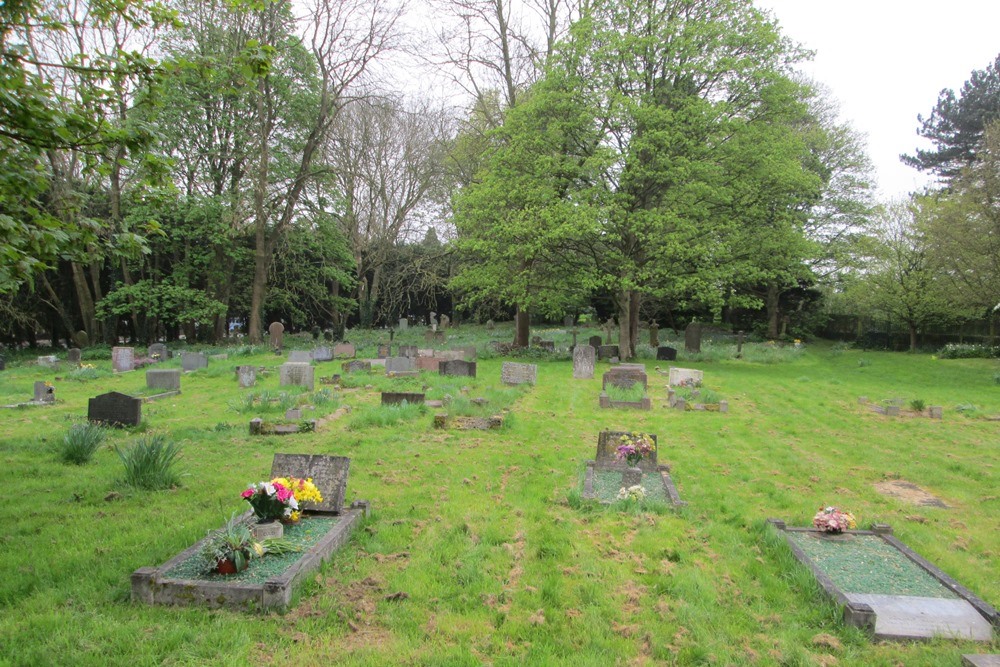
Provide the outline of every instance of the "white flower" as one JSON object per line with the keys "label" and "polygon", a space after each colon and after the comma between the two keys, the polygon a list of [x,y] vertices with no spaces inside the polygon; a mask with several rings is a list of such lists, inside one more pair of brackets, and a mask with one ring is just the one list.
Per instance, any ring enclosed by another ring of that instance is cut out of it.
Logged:
{"label": "white flower", "polygon": [[263,489],[267,496],[271,496],[275,495],[275,487],[269,482],[263,484]]}

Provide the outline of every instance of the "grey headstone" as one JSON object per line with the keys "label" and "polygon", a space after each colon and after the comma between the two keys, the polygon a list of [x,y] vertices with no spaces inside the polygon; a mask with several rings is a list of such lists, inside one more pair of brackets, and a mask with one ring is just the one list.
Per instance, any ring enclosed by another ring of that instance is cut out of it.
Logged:
{"label": "grey headstone", "polygon": [[644,365],[638,364],[624,364],[613,368],[602,376],[602,390],[606,389],[609,383],[623,389],[627,389],[638,383],[642,385],[645,390],[648,386],[648,380]]}
{"label": "grey headstone", "polygon": [[393,405],[400,404],[405,401],[409,404],[423,404],[425,399],[425,394],[421,393],[407,392],[381,392],[381,405]]}
{"label": "grey headstone", "polygon": [[669,368],[668,384],[673,387],[679,386],[700,387],[703,382],[703,371],[695,369],[689,369],[674,367]]}
{"label": "grey headstone", "polygon": [[350,459],[346,457],[279,453],[274,456],[270,477],[294,477],[306,479],[311,478],[323,497],[323,502],[317,505],[305,504],[303,508],[338,513],[342,510],[349,475]]}
{"label": "grey headstone", "polygon": [[313,359],[311,351],[293,350],[288,353],[287,362],[290,363],[310,363]]}
{"label": "grey headstone", "polygon": [[137,426],[141,421],[141,415],[142,399],[126,395],[119,392],[109,392],[88,400],[88,420],[94,422],[117,426]]}
{"label": "grey headstone", "polygon": [[150,369],[146,371],[146,379],[147,387],[151,388],[169,390],[180,390],[181,374],[181,370],[177,369]]}
{"label": "grey headstone", "polygon": [[427,371],[435,373],[440,373],[440,364],[442,363],[442,359],[435,357],[426,357],[420,356],[415,359],[417,369],[423,371]]}
{"label": "grey headstone", "polygon": [[408,329],[408,325],[409,323],[407,318],[400,318],[398,322],[398,329],[401,330],[406,330]]}
{"label": "grey headstone", "polygon": [[318,362],[331,361],[334,357],[332,349],[328,346],[319,346],[314,348],[311,355],[312,359]]}
{"label": "grey headstone", "polygon": [[169,356],[167,346],[163,343],[155,343],[148,346],[147,351],[147,356],[161,360],[166,360]]}
{"label": "grey headstone", "polygon": [[432,356],[442,361],[465,360],[464,353],[459,350],[434,350]]}
{"label": "grey headstone", "polygon": [[407,357],[414,358],[418,356],[418,347],[414,345],[400,345],[398,349],[398,355],[401,357]]}
{"label": "grey headstone", "polygon": [[206,368],[208,364],[208,359],[203,353],[181,352],[182,367],[185,372],[189,372],[197,370],[201,368]]}
{"label": "grey headstone", "polygon": [[286,420],[302,420],[302,413],[301,409],[291,408],[286,410],[285,417]]}
{"label": "grey headstone", "polygon": [[356,355],[356,349],[354,345],[349,343],[337,343],[334,347],[333,353],[335,358],[354,358]]}
{"label": "grey headstone", "polygon": [[662,361],[675,361],[677,356],[677,351],[674,347],[665,346],[663,347],[658,347],[656,359]]}
{"label": "grey headstone", "polygon": [[112,347],[112,364],[114,372],[125,372],[134,370],[134,348],[130,347]]}
{"label": "grey headstone", "polygon": [[493,320],[489,318],[486,323],[486,327],[487,331],[493,331],[495,328],[495,324]]}
{"label": "grey headstone", "polygon": [[443,343],[446,341],[446,337],[445,332],[441,331],[431,330],[426,330],[424,336],[425,342],[434,343]]}
{"label": "grey headstone", "polygon": [[35,381],[33,387],[34,395],[33,402],[44,403],[51,403],[55,401],[55,392],[54,387],[47,385],[45,381]]}
{"label": "grey headstone", "polygon": [[633,486],[640,485],[642,482],[643,472],[641,468],[624,467],[622,475],[621,487],[626,489]]}
{"label": "grey headstone", "polygon": [[537,365],[532,364],[509,362],[504,362],[502,366],[501,379],[503,384],[510,385],[528,384],[535,385],[537,381]]}
{"label": "grey headstone", "polygon": [[599,360],[608,360],[619,357],[619,345],[601,345],[597,350]]}
{"label": "grey headstone", "polygon": [[377,346],[377,357],[382,359],[388,358],[392,356],[392,346],[390,345],[382,344]]}
{"label": "grey headstone", "polygon": [[228,360],[228,353],[221,353],[217,354],[213,354],[208,357],[212,360],[221,361]]}
{"label": "grey headstone", "polygon": [[469,361],[475,361],[477,358],[477,349],[475,345],[468,345],[464,346],[460,346],[457,350],[463,353],[464,360]]}
{"label": "grey headstone", "polygon": [[283,346],[283,338],[284,326],[279,322],[273,322],[269,325],[268,329],[270,340],[270,348],[280,350]]}
{"label": "grey headstone", "polygon": [[440,375],[449,376],[453,376],[476,377],[476,363],[462,360],[441,361],[439,368]]}
{"label": "grey headstone", "polygon": [[701,327],[701,323],[697,322],[690,322],[685,329],[685,349],[687,353],[700,353],[701,351],[700,347],[702,334]]}
{"label": "grey headstone", "polygon": [[86,331],[80,330],[73,335],[73,339],[77,346],[81,348],[85,348],[89,346],[89,336]]}
{"label": "grey headstone", "polygon": [[310,391],[314,391],[314,367],[309,364],[303,363],[284,363],[279,368],[279,373],[280,377],[279,382],[280,386],[304,386]]}
{"label": "grey headstone", "polygon": [[372,367],[371,363],[369,361],[361,360],[356,360],[342,364],[342,370],[347,373],[362,372],[370,372]]}
{"label": "grey headstone", "polygon": [[574,348],[573,355],[573,377],[576,379],[592,379],[594,375],[596,350],[591,345],[580,345]]}
{"label": "grey headstone", "polygon": [[236,371],[239,388],[247,388],[255,386],[256,380],[256,367],[248,365],[242,365],[237,367]]}
{"label": "grey headstone", "polygon": [[449,328],[450,322],[450,317],[443,313],[440,317],[440,329],[444,330],[445,329]]}
{"label": "grey headstone", "polygon": [[67,353],[67,361],[71,363],[80,363],[82,354],[80,348],[70,348]]}
{"label": "grey headstone", "polygon": [[385,363],[386,373],[410,372],[415,370],[415,362],[413,358],[407,357],[390,357],[392,358],[387,358]]}

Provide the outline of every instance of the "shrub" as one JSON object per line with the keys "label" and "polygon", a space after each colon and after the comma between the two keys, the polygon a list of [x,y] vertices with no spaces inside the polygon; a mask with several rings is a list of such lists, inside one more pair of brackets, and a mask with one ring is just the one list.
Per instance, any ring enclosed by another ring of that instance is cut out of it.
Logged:
{"label": "shrub", "polygon": [[993,358],[1000,357],[1000,346],[992,346],[977,344],[947,344],[938,352],[938,356],[943,359],[987,358]]}
{"label": "shrub", "polygon": [[58,451],[59,457],[63,462],[81,465],[89,461],[106,436],[106,431],[101,426],[91,423],[73,425],[63,439]]}
{"label": "shrub", "polygon": [[925,401],[921,399],[915,399],[910,402],[910,407],[913,411],[918,412],[923,412],[926,406]]}
{"label": "shrub", "polygon": [[179,445],[170,441],[162,433],[141,437],[131,447],[124,449],[114,448],[125,468],[125,477],[121,482],[131,487],[152,490],[168,489],[179,485],[181,474],[174,468],[181,452]]}

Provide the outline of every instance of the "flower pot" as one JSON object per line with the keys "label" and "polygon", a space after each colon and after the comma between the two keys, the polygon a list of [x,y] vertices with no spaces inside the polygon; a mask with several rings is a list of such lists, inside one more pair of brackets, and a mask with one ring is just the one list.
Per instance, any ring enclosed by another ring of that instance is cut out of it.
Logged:
{"label": "flower pot", "polygon": [[260,541],[271,538],[279,538],[283,537],[283,532],[284,528],[281,522],[277,520],[272,520],[265,522],[260,522],[251,527],[251,532],[255,540]]}
{"label": "flower pot", "polygon": [[[237,569],[236,562],[230,559],[223,559],[217,563],[215,570],[218,574],[227,575],[237,574],[240,570]],[[249,561],[247,559],[246,564],[243,569],[248,565]]]}

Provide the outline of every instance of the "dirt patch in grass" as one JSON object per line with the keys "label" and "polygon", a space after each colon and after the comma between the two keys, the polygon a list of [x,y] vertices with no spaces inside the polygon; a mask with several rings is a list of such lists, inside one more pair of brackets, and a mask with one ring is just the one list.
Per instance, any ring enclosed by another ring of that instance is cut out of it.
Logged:
{"label": "dirt patch in grass", "polygon": [[903,501],[916,506],[927,507],[937,507],[950,510],[950,506],[943,501],[915,484],[902,480],[886,480],[875,484],[875,489],[880,493]]}

